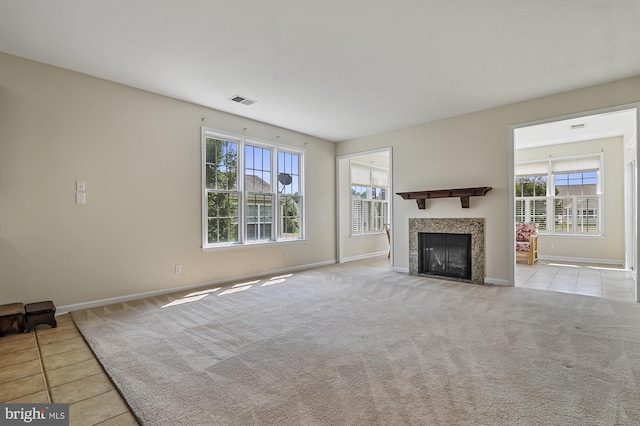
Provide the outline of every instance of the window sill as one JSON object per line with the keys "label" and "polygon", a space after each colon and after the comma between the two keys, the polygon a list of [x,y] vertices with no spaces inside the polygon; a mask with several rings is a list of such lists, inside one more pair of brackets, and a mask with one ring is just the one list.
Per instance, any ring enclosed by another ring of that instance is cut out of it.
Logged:
{"label": "window sill", "polygon": [[203,247],[201,252],[212,252],[224,250],[224,251],[231,250],[254,248],[259,247],[270,246],[274,246],[292,243],[297,243],[307,241],[306,237],[299,239],[270,241],[249,242],[247,243],[224,244],[208,247]]}
{"label": "window sill", "polygon": [[385,233],[385,231],[381,231],[379,232],[370,232],[362,234],[353,234],[349,236],[352,238],[357,238],[370,237],[384,235]]}
{"label": "window sill", "polygon": [[590,239],[604,239],[606,234],[583,234],[561,233],[545,233],[539,232],[539,236],[543,237],[558,238],[567,238]]}

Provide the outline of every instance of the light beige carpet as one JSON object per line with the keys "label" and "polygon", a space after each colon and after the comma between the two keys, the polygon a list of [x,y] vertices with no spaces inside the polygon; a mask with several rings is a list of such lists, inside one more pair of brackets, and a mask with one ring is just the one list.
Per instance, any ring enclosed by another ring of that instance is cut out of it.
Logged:
{"label": "light beige carpet", "polygon": [[140,421],[148,425],[591,425],[640,424],[640,305],[585,296],[516,288],[488,287],[408,276],[355,263],[321,268],[233,287],[147,299],[72,313],[74,321]]}

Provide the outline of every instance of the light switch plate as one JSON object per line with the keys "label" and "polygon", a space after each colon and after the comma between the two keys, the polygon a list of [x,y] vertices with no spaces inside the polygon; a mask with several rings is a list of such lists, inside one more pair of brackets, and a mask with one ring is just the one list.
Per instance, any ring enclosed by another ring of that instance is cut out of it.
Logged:
{"label": "light switch plate", "polygon": [[85,181],[76,181],[76,191],[81,192],[85,192],[86,190],[86,188]]}
{"label": "light switch plate", "polygon": [[86,194],[83,192],[76,192],[76,204],[85,204],[86,202]]}

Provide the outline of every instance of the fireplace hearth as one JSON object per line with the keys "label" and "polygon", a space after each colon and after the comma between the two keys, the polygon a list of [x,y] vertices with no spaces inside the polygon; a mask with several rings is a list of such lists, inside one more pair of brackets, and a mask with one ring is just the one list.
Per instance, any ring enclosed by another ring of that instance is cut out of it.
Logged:
{"label": "fireplace hearth", "polygon": [[[432,276],[444,279],[480,284],[484,284],[485,274],[485,220],[481,218],[411,218],[409,222],[409,271],[410,275]],[[428,238],[421,234],[437,234],[430,238],[437,238],[438,233],[442,239],[446,239],[445,234],[468,235],[470,239],[470,246],[466,255],[458,253],[452,256],[449,252],[449,266],[443,266],[448,262],[443,258],[444,253],[440,251],[436,257],[435,249],[429,249],[429,255],[425,258],[420,242],[422,238]],[[465,262],[461,260],[460,256],[465,256]],[[426,265],[429,271],[424,270]],[[465,264],[468,260],[470,265]]]}

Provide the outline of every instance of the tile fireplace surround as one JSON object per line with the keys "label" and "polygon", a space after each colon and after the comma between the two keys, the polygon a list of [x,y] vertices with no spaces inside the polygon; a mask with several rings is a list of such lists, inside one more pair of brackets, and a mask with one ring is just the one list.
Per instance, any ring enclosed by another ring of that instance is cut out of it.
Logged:
{"label": "tile fireplace surround", "polygon": [[410,275],[423,275],[418,273],[419,269],[418,263],[418,234],[423,232],[430,233],[444,233],[471,234],[472,276],[470,280],[446,277],[437,277],[442,279],[449,280],[475,283],[476,284],[484,284],[485,274],[485,218],[411,218],[409,221],[409,271]]}

